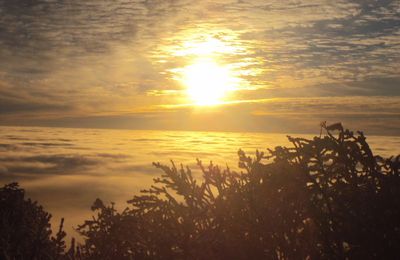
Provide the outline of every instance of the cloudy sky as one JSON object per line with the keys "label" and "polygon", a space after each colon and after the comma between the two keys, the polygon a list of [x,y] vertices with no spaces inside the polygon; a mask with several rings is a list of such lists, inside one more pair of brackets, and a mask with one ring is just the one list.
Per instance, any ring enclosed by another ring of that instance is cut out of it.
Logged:
{"label": "cloudy sky", "polygon": [[[188,0],[117,0],[113,1],[93,0],[86,1],[68,0],[0,0],[0,125],[29,125],[148,129],[248,131],[299,132],[316,132],[320,121],[336,122],[340,121],[352,128],[361,129],[373,134],[400,135],[400,0],[350,0],[344,1],[306,0],[235,0],[198,1]],[[188,96],[188,81],[183,78],[191,68],[198,68],[199,59],[212,59],[210,70],[198,74],[196,79],[208,78],[205,84],[216,88],[220,79],[218,69],[229,71],[231,87],[216,106],[201,106],[194,104]]]}

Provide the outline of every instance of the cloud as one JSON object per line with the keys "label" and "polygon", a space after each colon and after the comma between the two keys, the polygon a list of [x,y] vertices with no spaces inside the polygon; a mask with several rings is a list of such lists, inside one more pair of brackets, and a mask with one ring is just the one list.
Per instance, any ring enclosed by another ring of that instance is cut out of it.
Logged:
{"label": "cloud", "polygon": [[70,105],[66,104],[61,101],[55,101],[50,99],[48,93],[35,93],[35,90],[31,88],[22,88],[14,87],[9,83],[1,82],[0,78],[0,118],[10,115],[14,116],[18,114],[24,113],[29,114],[36,114],[52,112],[60,113],[62,111],[68,111],[73,109]]}
{"label": "cloud", "polygon": [[53,111],[57,110],[60,111],[64,111],[69,109],[71,108],[66,105],[54,104],[34,101],[24,100],[15,100],[9,99],[5,97],[0,97],[0,112],[2,115],[9,114],[14,114],[22,112],[30,112],[28,113],[37,112],[35,113],[42,112]]}
{"label": "cloud", "polygon": [[55,155],[47,155],[25,156],[6,156],[0,159],[3,165],[3,167],[7,167],[7,172],[10,174],[16,173],[17,174],[68,174],[72,172],[79,170],[85,170],[89,167],[92,167],[99,164],[97,160],[77,155],[66,155],[59,154]]}
{"label": "cloud", "polygon": [[[57,226],[61,217],[65,217],[67,230],[70,236],[75,234],[72,227],[91,217],[90,206],[97,197],[117,203],[117,208],[122,209],[126,206],[126,201],[141,190],[150,186],[154,177],[159,176],[163,172],[151,165],[152,161],[170,164],[169,159],[173,159],[178,166],[182,163],[190,166],[194,174],[200,174],[195,158],[200,158],[205,164],[211,161],[222,167],[229,165],[233,170],[237,170],[237,151],[240,147],[251,155],[257,149],[262,149],[288,144],[285,134],[277,134],[218,132],[209,132],[206,123],[224,130],[247,125],[254,131],[262,129],[276,130],[283,127],[287,133],[301,126],[303,130],[311,129],[319,135],[319,121],[314,120],[319,115],[299,114],[281,117],[280,113],[252,115],[248,118],[249,111],[255,111],[256,108],[268,110],[276,106],[277,111],[285,107],[282,103],[294,104],[295,110],[305,111],[315,103],[324,103],[333,104],[338,101],[326,99],[306,99],[302,100],[288,99],[269,104],[265,102],[240,104],[246,108],[233,104],[219,108],[210,108],[201,110],[212,110],[196,114],[191,108],[181,109],[179,116],[164,118],[174,124],[190,122],[192,126],[206,128],[206,132],[122,130],[77,129],[29,127],[0,127],[0,184],[18,181],[27,192],[28,196],[38,201],[54,216],[53,225]],[[368,136],[370,143],[379,149],[380,154],[389,155],[397,152],[400,139],[395,137],[372,137]],[[367,127],[362,129],[379,129],[386,120],[382,115],[368,121],[358,115],[354,117],[346,117],[345,127],[356,123]],[[357,108],[357,97],[353,106],[350,100],[340,102],[344,109]],[[397,125],[388,126],[389,131],[399,131],[400,119],[392,119]],[[334,123],[336,118],[332,115],[324,119]],[[228,117],[227,123],[221,123],[221,117]],[[327,106],[327,112],[334,112],[334,107]],[[374,106],[379,103],[379,98],[376,98]],[[370,97],[371,103],[376,97]],[[393,103],[393,110],[398,111]]]}
{"label": "cloud", "polygon": [[126,39],[135,35],[136,30],[135,21],[145,10],[141,9],[139,5],[130,5],[121,1],[111,3],[106,1],[66,3],[62,1],[32,1],[26,0],[6,1],[2,0],[0,4],[3,15],[0,21],[2,44],[15,54],[21,54],[21,50],[24,54],[33,55],[42,54],[55,49],[65,48],[70,50],[71,54],[79,55],[79,53],[96,52],[103,52],[107,50],[107,46],[110,41],[117,40],[121,41]]}
{"label": "cloud", "polygon": [[[174,79],[176,70],[193,62],[193,55],[187,52],[187,44],[199,43],[210,38],[219,40],[226,45],[227,51],[217,52],[218,61],[231,67],[237,77],[242,79],[239,90],[231,95],[232,101],[280,98],[301,98],[333,97],[366,97],[365,103],[371,102],[368,97],[399,96],[400,24],[398,1],[343,0],[334,2],[326,0],[272,1],[232,1],[228,0],[208,1],[177,0],[173,1],[140,1],[132,0],[71,2],[59,1],[0,0],[0,118],[2,124],[135,128],[169,128],[167,121],[173,117],[176,128],[196,129],[199,125],[193,120],[178,122],[187,111],[180,109],[159,109],[165,105],[187,104],[183,85]],[[288,115],[295,105],[288,103],[286,109],[280,107],[279,103],[267,110]],[[242,108],[248,114],[240,113],[246,122],[253,120],[254,110],[243,104]],[[318,111],[328,109],[325,103],[315,102],[319,105],[307,106]],[[363,105],[365,113],[377,113],[375,106]],[[224,109],[224,120],[233,120],[229,112],[231,105]],[[335,98],[336,105],[341,106],[345,101]],[[334,110],[335,103],[329,102],[329,110]],[[225,122],[233,127],[237,129],[236,123]],[[380,99],[384,104],[392,101]]]}
{"label": "cloud", "polygon": [[7,151],[16,149],[16,146],[12,144],[6,144],[0,143],[0,151],[4,150]]}

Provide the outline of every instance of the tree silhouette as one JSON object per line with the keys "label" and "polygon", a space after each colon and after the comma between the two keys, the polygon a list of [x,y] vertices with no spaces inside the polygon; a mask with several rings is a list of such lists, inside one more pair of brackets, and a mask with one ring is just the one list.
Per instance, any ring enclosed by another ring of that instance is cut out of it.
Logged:
{"label": "tree silhouette", "polygon": [[66,234],[63,230],[63,219],[61,222],[59,230],[54,237],[51,237],[51,227],[49,222],[51,218],[50,214],[43,210],[42,206],[37,203],[25,198],[25,191],[19,188],[18,183],[12,183],[0,189],[0,259],[57,259],[61,257],[65,248],[64,238]]}
{"label": "tree silhouette", "polygon": [[73,239],[70,248],[66,253],[62,223],[56,236],[52,238],[49,222],[51,216],[35,202],[24,199],[24,191],[15,184],[7,185],[0,190],[0,257],[6,259],[214,259],[397,259],[400,245],[400,156],[385,159],[379,156],[374,156],[362,132],[353,133],[338,124],[320,126],[327,133],[310,139],[288,137],[292,145],[288,147],[279,146],[264,152],[257,151],[254,158],[246,155],[242,150],[238,151],[240,172],[224,169],[212,164],[205,166],[198,160],[202,176],[198,176],[187,167],[154,163],[163,173],[160,178],[155,178],[153,185],[128,201],[129,206],[121,212],[97,199],[91,207],[97,215],[76,228],[84,239],[84,243],[76,245]]}
{"label": "tree silhouette", "polygon": [[202,179],[195,178],[189,168],[177,167],[173,162],[171,167],[155,163],[164,173],[161,177],[154,179],[154,185],[129,201],[130,207],[118,214],[112,206],[104,206],[100,200],[96,201],[94,209],[99,211],[98,217],[77,228],[86,239],[86,244],[83,250],[89,258],[116,259],[264,259],[395,259],[400,245],[400,192],[399,157],[386,159],[373,155],[363,134],[344,130],[340,123],[329,126],[322,124],[327,134],[310,140],[288,137],[293,146],[270,149],[265,153],[257,151],[255,158],[248,157],[243,151],[239,151],[239,166],[245,171],[239,173],[210,164],[207,168],[198,160],[198,164],[203,174]]}

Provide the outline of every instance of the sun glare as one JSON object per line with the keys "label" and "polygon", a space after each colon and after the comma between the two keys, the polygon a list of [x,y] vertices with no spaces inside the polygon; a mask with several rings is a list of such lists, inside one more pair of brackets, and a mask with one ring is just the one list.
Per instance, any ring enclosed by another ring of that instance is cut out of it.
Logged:
{"label": "sun glare", "polygon": [[187,93],[190,98],[196,105],[205,106],[215,105],[221,102],[228,92],[234,89],[235,78],[231,74],[229,68],[219,65],[212,59],[201,59],[188,66],[183,69],[183,82],[187,88]]}
{"label": "sun glare", "polygon": [[176,68],[169,70],[174,74],[173,78],[178,81],[185,87],[187,98],[191,105],[204,106],[210,106],[222,104],[233,96],[233,91],[237,90],[243,82],[232,63],[225,63],[234,54],[243,51],[242,47],[234,45],[234,41],[230,41],[229,37],[214,37],[194,34],[187,36],[187,40],[173,47],[171,53],[173,57],[184,57],[186,66]]}

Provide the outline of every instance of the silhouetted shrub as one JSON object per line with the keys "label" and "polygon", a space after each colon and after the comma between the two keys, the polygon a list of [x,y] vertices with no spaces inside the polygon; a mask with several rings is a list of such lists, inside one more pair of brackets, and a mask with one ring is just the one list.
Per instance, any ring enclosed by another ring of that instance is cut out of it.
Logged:
{"label": "silhouetted shrub", "polygon": [[107,206],[98,198],[92,208],[98,215],[76,228],[84,238],[84,243],[77,245],[73,239],[70,248],[66,253],[62,220],[57,234],[52,238],[49,222],[51,215],[35,202],[25,198],[25,192],[15,183],[7,185],[0,189],[0,259],[152,259],[397,259],[400,246],[400,156],[384,159],[378,156],[374,156],[361,132],[355,135],[338,124],[328,126],[322,125],[327,134],[310,140],[288,137],[293,147],[276,147],[264,153],[257,151],[255,158],[248,157],[243,151],[239,151],[239,167],[244,171],[239,173],[228,169],[222,169],[212,164],[206,167],[198,160],[202,176],[193,175],[190,168],[153,164],[164,172],[160,178],[153,179],[155,184],[128,202],[130,206],[121,212],[116,211],[113,204]]}
{"label": "silhouetted shrub", "polygon": [[50,223],[51,215],[45,211],[41,206],[29,199],[25,199],[25,193],[23,189],[20,189],[16,183],[13,183],[0,188],[0,259],[12,260],[17,259],[57,259],[61,257],[65,248],[64,238],[66,233],[62,230],[62,221],[58,232],[55,237],[51,237],[51,233]]}
{"label": "silhouetted shrub", "polygon": [[153,164],[164,172],[161,178],[156,178],[152,187],[129,201],[130,207],[119,213],[112,206],[106,206],[98,199],[92,209],[98,212],[98,216],[78,227],[86,242],[81,247],[81,257],[89,259],[347,259],[397,259],[400,246],[400,157],[386,159],[374,156],[361,132],[355,134],[342,128],[341,123],[329,126],[323,125],[328,134],[310,140],[288,137],[293,146],[268,149],[267,153],[257,152],[255,158],[248,157],[243,151],[239,151],[239,166],[245,171],[239,173],[210,164],[207,168],[198,161],[203,178],[196,178],[189,168]]}
{"label": "silhouetted shrub", "polygon": [[140,240],[138,237],[138,224],[135,217],[130,215],[126,211],[119,213],[115,210],[113,204],[110,206],[105,206],[101,200],[97,198],[92,207],[92,211],[98,211],[98,215],[91,220],[87,220],[84,225],[80,226],[78,229],[82,235],[86,237],[85,244],[78,247],[80,251],[79,255],[85,259],[131,259],[132,253],[132,249],[136,250],[134,254],[136,258],[143,258],[146,254],[139,254],[139,245],[131,244]]}

